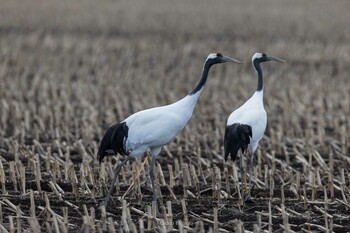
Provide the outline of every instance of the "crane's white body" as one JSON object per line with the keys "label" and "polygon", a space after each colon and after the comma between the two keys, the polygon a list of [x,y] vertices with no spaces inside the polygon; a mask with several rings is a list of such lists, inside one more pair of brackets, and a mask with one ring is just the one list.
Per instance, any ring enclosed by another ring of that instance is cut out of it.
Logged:
{"label": "crane's white body", "polygon": [[154,171],[156,157],[160,153],[162,146],[170,142],[186,125],[190,119],[197,101],[203,89],[207,79],[209,71],[212,65],[227,62],[241,63],[220,53],[211,53],[207,58],[204,64],[201,79],[194,89],[186,96],[182,99],[172,104],[167,105],[144,110],[136,113],[130,116],[120,123],[112,126],[107,130],[101,141],[98,153],[100,162],[106,154],[106,151],[112,149],[115,153],[119,153],[127,157],[116,167],[111,186],[105,200],[105,206],[107,206],[109,198],[114,188],[114,184],[121,169],[130,158],[141,155],[149,149],[152,157],[150,167],[150,177],[153,193],[153,200],[156,201],[156,195]]}
{"label": "crane's white body", "polygon": [[[249,145],[250,148],[249,183],[248,200],[250,197],[250,193],[252,173],[254,154],[258,146],[259,141],[263,137],[267,124],[267,114],[264,107],[263,98],[263,76],[262,71],[260,65],[261,62],[271,61],[284,62],[283,60],[278,58],[261,53],[255,53],[252,58],[252,63],[255,70],[257,74],[258,82],[257,88],[255,92],[251,98],[247,100],[244,104],[232,113],[230,115],[228,119],[227,124],[226,130],[230,130],[230,127],[236,125],[245,125],[251,128],[251,133]],[[224,141],[225,148],[230,148],[226,145],[229,143],[233,143],[229,146],[240,143],[239,137],[233,137],[231,132],[228,133],[229,136],[226,139],[226,131],[225,134],[225,143]],[[243,156],[238,153],[240,157],[241,179],[243,180]],[[231,153],[230,149],[225,149],[225,157],[229,152]],[[241,151],[243,154],[244,151],[241,146]],[[235,154],[233,158],[236,156]]]}
{"label": "crane's white body", "polygon": [[189,95],[178,101],[172,104],[148,109],[135,113],[124,120],[129,128],[129,137],[126,139],[125,144],[126,151],[130,152],[129,156],[135,157],[145,152],[149,149],[152,150],[160,148],[171,141],[187,124],[191,117],[197,101],[200,95],[202,90],[192,95]]}
{"label": "crane's white body", "polygon": [[237,123],[244,124],[248,125],[252,127],[252,137],[249,145],[252,152],[254,153],[257,149],[259,140],[262,138],[266,128],[267,122],[267,114],[264,107],[263,100],[263,91],[256,91],[251,98],[246,101],[243,105],[231,113],[227,121],[227,126]]}

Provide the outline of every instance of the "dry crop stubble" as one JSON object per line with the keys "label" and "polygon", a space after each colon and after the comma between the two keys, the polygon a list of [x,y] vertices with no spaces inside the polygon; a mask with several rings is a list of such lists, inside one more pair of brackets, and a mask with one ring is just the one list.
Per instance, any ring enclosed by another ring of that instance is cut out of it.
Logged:
{"label": "dry crop stubble", "polygon": [[[349,206],[349,153],[350,109],[349,51],[348,4],[345,0],[332,3],[321,1],[317,5],[303,1],[290,2],[270,0],[264,3],[249,1],[238,1],[233,5],[229,1],[209,2],[209,9],[196,2],[190,4],[182,0],[176,7],[165,1],[153,0],[151,5],[134,1],[96,4],[92,1],[86,1],[81,5],[64,1],[50,2],[32,1],[28,2],[8,1],[1,4],[0,13],[0,180],[1,184],[0,217],[1,230],[15,229],[77,231],[81,230],[140,231],[144,230],[217,231],[269,230],[274,231],[326,231],[344,231],[350,224],[347,214]],[[243,60],[243,65],[223,65],[214,68],[189,124],[179,136],[164,149],[157,160],[157,184],[162,195],[161,202],[166,214],[155,219],[151,205],[151,194],[148,175],[149,163],[146,155],[125,167],[120,175],[112,204],[105,209],[100,207],[112,177],[115,164],[120,161],[120,156],[112,157],[99,165],[96,159],[98,142],[107,127],[136,111],[173,102],[187,94],[196,83],[206,55],[213,50],[219,50],[228,55]],[[256,203],[240,208],[238,169],[236,165],[223,162],[222,139],[226,116],[253,94],[256,81],[249,57],[258,49],[285,59],[288,63],[278,66],[270,64],[263,65],[266,86],[265,101],[268,117],[268,127],[259,148],[254,169],[252,195]]]}

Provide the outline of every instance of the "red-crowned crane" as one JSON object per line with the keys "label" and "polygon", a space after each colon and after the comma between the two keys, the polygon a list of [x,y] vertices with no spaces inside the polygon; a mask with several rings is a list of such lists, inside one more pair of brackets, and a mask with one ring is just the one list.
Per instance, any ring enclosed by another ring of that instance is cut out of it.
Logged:
{"label": "red-crowned crane", "polygon": [[[270,56],[263,53],[255,53],[252,58],[252,63],[257,75],[258,81],[257,88],[253,96],[249,99],[240,107],[230,114],[228,119],[224,139],[225,161],[230,154],[233,162],[238,155],[240,158],[240,164],[242,193],[243,191],[243,178],[244,174],[243,165],[243,155],[249,146],[250,153],[249,176],[249,183],[247,200],[251,198],[250,195],[251,182],[254,154],[258,146],[259,141],[263,136],[267,123],[267,114],[264,108],[263,97],[263,76],[260,63],[270,61],[285,62],[285,61],[276,57]],[[240,156],[238,153],[240,149],[241,151]]]}
{"label": "red-crowned crane", "polygon": [[225,56],[220,53],[210,53],[205,61],[202,73],[200,80],[193,90],[184,98],[172,104],[164,106],[147,109],[133,114],[121,122],[113,125],[106,131],[100,143],[98,151],[99,162],[107,155],[110,150],[125,156],[124,160],[116,167],[113,180],[110,188],[105,200],[105,206],[107,206],[110,196],[114,188],[116,180],[121,169],[126,162],[132,158],[141,155],[150,149],[151,161],[149,173],[153,192],[153,200],[156,202],[157,198],[154,180],[154,173],[155,161],[163,146],[173,140],[180,131],[186,126],[192,115],[194,108],[207,80],[208,74],[211,67],[215,64],[229,62],[242,63],[229,57]]}

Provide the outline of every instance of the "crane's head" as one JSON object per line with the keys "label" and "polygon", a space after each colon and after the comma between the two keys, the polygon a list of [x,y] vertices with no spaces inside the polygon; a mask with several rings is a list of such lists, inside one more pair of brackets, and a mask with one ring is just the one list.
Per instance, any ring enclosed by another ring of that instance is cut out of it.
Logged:
{"label": "crane's head", "polygon": [[264,53],[255,53],[252,58],[252,62],[254,63],[255,62],[260,63],[270,61],[275,61],[284,63],[285,61],[279,58],[267,55]]}
{"label": "crane's head", "polygon": [[223,55],[223,54],[218,52],[214,52],[210,54],[209,54],[206,60],[206,63],[210,65],[212,65],[220,63],[230,62],[237,63],[241,64],[241,62],[237,60],[231,58]]}

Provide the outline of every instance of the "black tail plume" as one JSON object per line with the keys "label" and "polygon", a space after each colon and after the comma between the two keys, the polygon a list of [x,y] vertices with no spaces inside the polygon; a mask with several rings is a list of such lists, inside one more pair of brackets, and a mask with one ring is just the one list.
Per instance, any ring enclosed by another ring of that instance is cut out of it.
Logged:
{"label": "black tail plume", "polygon": [[250,144],[250,139],[252,136],[252,130],[251,126],[243,124],[236,123],[234,124],[226,127],[224,139],[225,160],[228,160],[227,159],[230,154],[233,162],[236,158],[239,150],[240,148],[243,154],[246,149],[247,149],[249,144]]}
{"label": "black tail plume", "polygon": [[119,123],[115,124],[109,128],[108,128],[103,137],[100,143],[100,145],[98,151],[98,157],[100,164],[102,160],[106,155],[108,150],[112,150],[115,152],[113,153],[118,153],[122,155],[126,155],[127,153],[125,149],[124,143],[128,137],[128,127],[125,122],[121,122],[123,123]]}

